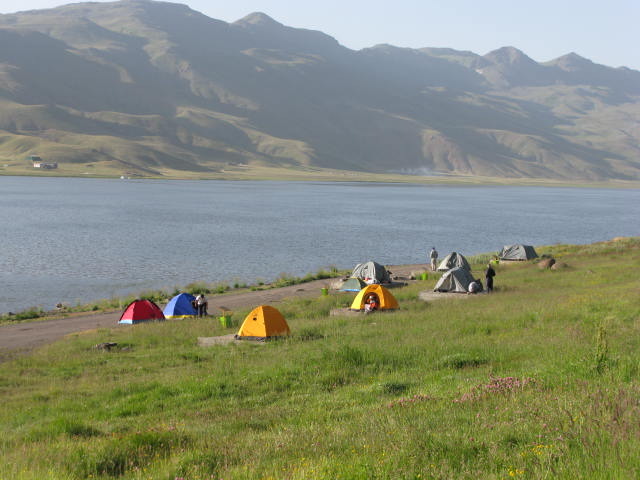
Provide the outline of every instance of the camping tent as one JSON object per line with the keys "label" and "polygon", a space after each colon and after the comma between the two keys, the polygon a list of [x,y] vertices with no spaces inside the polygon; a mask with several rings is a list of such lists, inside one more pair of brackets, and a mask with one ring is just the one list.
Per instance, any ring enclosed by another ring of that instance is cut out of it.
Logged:
{"label": "camping tent", "polygon": [[470,271],[471,269],[468,262],[465,257],[461,254],[456,252],[452,252],[444,258],[440,263],[437,269],[439,271],[447,271],[451,269],[456,267],[460,267],[465,268]]}
{"label": "camping tent", "polygon": [[366,282],[359,278],[352,277],[345,281],[339,291],[348,291],[359,292],[363,288],[367,286]]}
{"label": "camping tent", "polygon": [[235,337],[236,339],[251,340],[263,340],[290,335],[290,329],[285,319],[282,315],[276,308],[265,305],[257,307],[246,316],[243,323]]}
{"label": "camping tent", "polygon": [[468,269],[459,267],[456,267],[445,272],[436,284],[434,288],[435,292],[466,293],[467,293],[469,284],[475,280]]}
{"label": "camping tent", "polygon": [[380,305],[379,310],[391,310],[399,308],[399,304],[393,295],[384,287],[380,285],[368,285],[359,292],[352,303],[350,310],[359,311],[364,310],[364,305],[367,298],[370,294],[375,294],[379,297]]}
{"label": "camping tent", "polygon": [[359,278],[368,283],[390,283],[391,281],[389,274],[384,266],[372,261],[367,262],[356,265],[352,272],[351,277]]}
{"label": "camping tent", "polygon": [[165,318],[185,318],[194,317],[198,314],[196,310],[191,303],[196,299],[193,295],[186,293],[180,293],[172,298],[165,307],[163,311]]}
{"label": "camping tent", "polygon": [[164,320],[165,317],[162,311],[153,301],[144,299],[142,300],[138,299],[129,304],[122,314],[118,323],[123,324],[136,324],[142,322],[153,320]]}
{"label": "camping tent", "polygon": [[538,256],[533,246],[518,244],[513,244],[515,245],[504,246],[499,255],[499,260],[516,261],[521,261],[533,259],[538,257]]}

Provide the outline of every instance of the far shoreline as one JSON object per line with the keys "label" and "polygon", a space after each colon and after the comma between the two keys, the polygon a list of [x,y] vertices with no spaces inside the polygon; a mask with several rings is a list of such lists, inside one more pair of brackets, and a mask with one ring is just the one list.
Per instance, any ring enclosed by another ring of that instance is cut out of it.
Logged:
{"label": "far shoreline", "polygon": [[121,180],[126,181],[130,180],[213,181],[246,182],[250,181],[263,182],[321,182],[344,183],[367,183],[409,185],[462,186],[470,187],[479,186],[518,187],[569,188],[619,189],[640,189],[640,180],[604,180],[591,182],[583,180],[570,181],[566,180],[535,178],[509,178],[457,175],[453,174],[425,175],[382,174],[376,173],[344,171],[324,171],[304,172],[264,169],[258,172],[213,173],[204,175],[193,172],[183,175],[133,175],[127,176],[108,173],[102,174],[93,174],[61,171],[55,172],[41,172],[29,171],[9,172],[0,167],[0,177],[57,178],[79,178]]}

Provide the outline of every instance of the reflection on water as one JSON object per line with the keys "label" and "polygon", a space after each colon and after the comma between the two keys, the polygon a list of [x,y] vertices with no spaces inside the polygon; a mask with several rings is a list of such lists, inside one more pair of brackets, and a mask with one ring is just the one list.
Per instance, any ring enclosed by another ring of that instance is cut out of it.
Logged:
{"label": "reflection on water", "polygon": [[0,312],[15,311],[31,306],[50,308],[58,302],[77,303],[154,288],[171,288],[195,281],[220,282],[270,280],[282,273],[301,275],[332,265],[345,269],[369,259],[388,264],[426,262],[427,249],[434,245],[442,255],[454,249],[468,255],[498,250],[505,244],[521,242],[539,245],[558,243],[589,243],[626,235],[637,235],[640,222],[640,190],[576,189],[572,188],[452,186],[345,183],[112,180],[65,178],[0,177],[0,223],[3,227],[0,262]]}

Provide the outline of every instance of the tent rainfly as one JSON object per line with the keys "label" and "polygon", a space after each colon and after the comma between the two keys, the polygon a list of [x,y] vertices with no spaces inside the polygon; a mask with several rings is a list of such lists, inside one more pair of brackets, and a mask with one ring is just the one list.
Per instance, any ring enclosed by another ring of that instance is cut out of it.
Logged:
{"label": "tent rainfly", "polygon": [[193,295],[186,293],[180,293],[172,298],[165,307],[163,311],[165,318],[170,319],[180,318],[181,319],[194,317],[198,314],[192,304],[195,299]]}
{"label": "tent rainfly", "polygon": [[122,314],[118,323],[123,324],[135,324],[147,321],[156,320],[165,320],[165,317],[162,311],[153,301],[144,299],[138,299],[129,304]]}
{"label": "tent rainfly", "polygon": [[344,291],[359,292],[363,288],[367,286],[366,282],[361,279],[354,277],[352,277],[346,280],[340,289],[340,291]]}
{"label": "tent rainfly", "polygon": [[465,268],[456,267],[445,272],[436,284],[434,288],[434,292],[465,293],[467,293],[469,284],[474,281],[474,279],[470,271]]}
{"label": "tent rainfly", "polygon": [[352,272],[351,277],[359,278],[368,283],[390,283],[391,281],[389,274],[384,266],[372,261],[367,262],[356,265]]}
{"label": "tent rainfly", "polygon": [[452,252],[444,258],[440,263],[437,269],[439,271],[447,271],[454,268],[458,267],[465,268],[470,271],[471,271],[470,265],[466,259],[462,254],[456,252]]}
{"label": "tent rainfly", "polygon": [[235,337],[235,339],[242,340],[254,340],[261,341],[290,335],[290,329],[284,317],[276,308],[267,305],[263,305],[257,307],[248,314]]}
{"label": "tent rainfly", "polygon": [[539,257],[535,250],[533,246],[527,245],[517,244],[513,244],[515,245],[504,246],[499,255],[499,260],[516,261],[523,261],[533,259]]}
{"label": "tent rainfly", "polygon": [[398,309],[399,305],[394,296],[385,287],[375,284],[373,285],[369,285],[362,289],[356,296],[349,310],[358,311],[363,311],[365,307],[365,303],[367,298],[370,294],[374,294],[378,296],[380,306],[379,309],[381,311]]}

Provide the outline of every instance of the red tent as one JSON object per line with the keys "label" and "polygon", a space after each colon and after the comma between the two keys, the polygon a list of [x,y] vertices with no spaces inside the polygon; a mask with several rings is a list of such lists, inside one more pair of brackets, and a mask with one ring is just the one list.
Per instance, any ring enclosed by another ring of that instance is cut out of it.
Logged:
{"label": "red tent", "polygon": [[161,309],[151,300],[136,300],[129,304],[120,318],[119,323],[124,324],[134,324],[146,321],[155,320],[164,320],[165,317]]}

